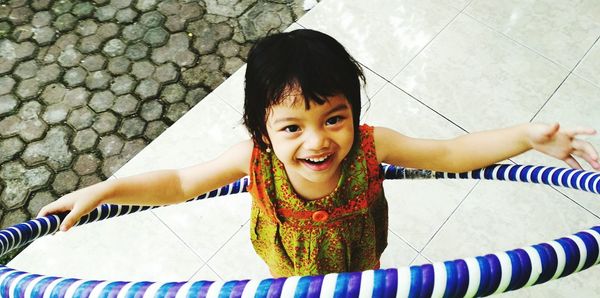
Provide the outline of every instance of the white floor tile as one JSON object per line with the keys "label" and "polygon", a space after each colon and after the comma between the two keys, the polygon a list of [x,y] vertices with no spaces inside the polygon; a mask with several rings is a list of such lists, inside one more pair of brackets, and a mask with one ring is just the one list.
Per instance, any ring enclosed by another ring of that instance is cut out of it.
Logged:
{"label": "white floor tile", "polygon": [[393,233],[389,232],[388,235],[388,245],[386,249],[383,253],[380,260],[381,264],[380,269],[392,268],[396,268],[409,266],[411,262],[415,257],[418,253],[412,248],[404,241]]}
{"label": "white floor tile", "polygon": [[41,238],[36,241],[9,263],[9,267],[40,274],[90,279],[167,281],[177,281],[186,280],[199,268],[204,264],[203,260],[195,254],[186,246],[162,223],[151,213],[146,211],[77,227],[67,232]]}
{"label": "white floor tile", "polygon": [[591,49],[574,71],[574,73],[588,80],[597,86],[600,86],[600,43],[598,40],[595,45]]}
{"label": "white floor tile", "polygon": [[251,279],[263,279],[272,277],[267,266],[261,258],[257,255],[252,246],[250,238],[249,225],[245,224],[234,236],[214,257],[207,262],[212,269],[224,280]]}
{"label": "white floor tile", "polygon": [[190,281],[203,281],[201,280],[208,281],[227,281],[229,280],[224,280],[219,277],[208,265],[204,265],[203,267],[190,278]]}
{"label": "white floor tile", "polygon": [[475,256],[491,252],[508,250],[551,240],[594,226],[597,222],[597,218],[547,186],[520,183],[491,181],[481,181],[469,195],[460,207],[422,252],[431,259],[437,261]]}
{"label": "white floor tile", "polygon": [[340,41],[358,61],[385,78],[389,80],[397,73],[443,29],[459,12],[454,8],[432,1],[404,1],[382,0],[367,3],[359,0],[339,1],[326,0],[322,2],[302,17],[298,22],[304,27],[325,32]]}
{"label": "white floor tile", "polygon": [[461,15],[451,24],[392,81],[397,85],[435,110],[469,131],[477,131],[529,121],[541,107],[566,76],[568,72],[555,64],[493,31],[467,16]]}
{"label": "white floor tile", "polygon": [[468,7],[465,12],[511,38],[540,53],[551,60],[556,62],[571,70],[580,60],[600,35],[600,6],[596,0],[582,0],[575,3],[571,2],[547,0],[535,1],[525,1],[513,0],[505,1],[475,0]]}
{"label": "white floor tile", "polygon": [[199,255],[204,259],[207,260],[213,255],[249,220],[250,215],[251,197],[247,194],[239,194],[222,197],[212,198],[170,206],[153,210],[158,217],[176,234]]}

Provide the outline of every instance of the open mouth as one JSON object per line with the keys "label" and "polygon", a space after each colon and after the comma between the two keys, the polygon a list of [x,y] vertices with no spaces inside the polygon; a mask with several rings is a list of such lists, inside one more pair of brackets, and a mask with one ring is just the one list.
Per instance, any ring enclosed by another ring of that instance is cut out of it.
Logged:
{"label": "open mouth", "polygon": [[333,154],[317,158],[300,158],[299,160],[308,167],[313,170],[318,170],[316,171],[327,169],[331,163],[333,159]]}

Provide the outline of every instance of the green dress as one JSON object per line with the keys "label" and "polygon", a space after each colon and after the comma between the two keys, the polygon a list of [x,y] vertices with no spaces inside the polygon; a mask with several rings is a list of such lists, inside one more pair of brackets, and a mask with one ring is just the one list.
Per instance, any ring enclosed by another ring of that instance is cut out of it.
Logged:
{"label": "green dress", "polygon": [[335,191],[328,196],[315,200],[306,200],[299,198],[292,188],[283,165],[273,153],[263,151],[255,146],[252,154],[249,191],[252,196],[251,225],[250,235],[253,246],[257,253],[268,265],[272,273],[277,276],[316,275],[338,272],[361,271],[378,268],[380,256],[387,245],[388,209],[382,187],[383,177],[377,161],[373,138],[373,127],[361,125],[358,140],[342,163],[341,176]]}

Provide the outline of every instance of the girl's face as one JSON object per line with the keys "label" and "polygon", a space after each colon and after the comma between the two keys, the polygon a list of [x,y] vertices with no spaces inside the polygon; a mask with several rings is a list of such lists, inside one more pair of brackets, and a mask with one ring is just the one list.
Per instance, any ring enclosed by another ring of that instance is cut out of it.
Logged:
{"label": "girl's face", "polygon": [[340,165],[351,149],[354,139],[354,128],[351,107],[347,99],[342,95],[331,96],[323,105],[310,102],[309,110],[305,108],[305,102],[300,92],[290,92],[281,104],[272,106],[267,118],[267,131],[273,151],[285,167],[288,176],[294,184],[301,183],[305,185],[313,183],[336,183],[340,175]]}

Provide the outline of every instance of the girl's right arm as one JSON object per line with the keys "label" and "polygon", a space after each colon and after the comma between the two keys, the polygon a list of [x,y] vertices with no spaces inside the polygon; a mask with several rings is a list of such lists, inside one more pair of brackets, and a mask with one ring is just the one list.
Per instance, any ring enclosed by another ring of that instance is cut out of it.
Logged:
{"label": "girl's right arm", "polygon": [[248,174],[253,143],[250,139],[235,145],[218,157],[210,161],[186,168],[171,170],[160,170],[133,176],[105,181],[76,191],[66,195],[42,208],[37,217],[65,211],[70,211],[60,227],[60,231],[67,231],[84,215],[90,212],[98,206],[105,203],[123,205],[147,205],[158,206],[179,203],[232,182]]}

